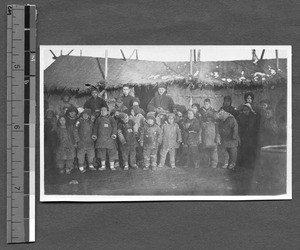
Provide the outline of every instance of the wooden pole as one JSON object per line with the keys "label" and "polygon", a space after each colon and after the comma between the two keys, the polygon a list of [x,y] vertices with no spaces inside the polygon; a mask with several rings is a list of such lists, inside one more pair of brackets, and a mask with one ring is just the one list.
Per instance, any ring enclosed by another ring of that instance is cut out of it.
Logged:
{"label": "wooden pole", "polygon": [[136,60],[140,59],[138,57],[138,50],[136,48]]}
{"label": "wooden pole", "polygon": [[72,50],[66,55],[70,55],[73,51],[73,48]]}
{"label": "wooden pole", "polygon": [[193,51],[191,48],[190,53],[190,75],[194,74],[193,73],[193,67],[192,69],[193,65]]}
{"label": "wooden pole", "polygon": [[126,61],[126,58],[124,54],[122,49],[120,49],[123,59]]}
{"label": "wooden pole", "polygon": [[200,78],[201,68],[201,60],[200,62],[201,51],[202,50],[198,49],[197,61],[198,67],[198,72],[199,70],[198,77],[198,82],[200,82]]}
{"label": "wooden pole", "polygon": [[262,60],[265,52],[265,49],[263,49],[260,59],[261,60]]}
{"label": "wooden pole", "polygon": [[82,50],[80,50],[80,56],[82,56]]}
{"label": "wooden pole", "polygon": [[196,61],[196,50],[195,49],[193,50],[194,54],[194,61],[196,64],[197,59]]}
{"label": "wooden pole", "polygon": [[105,72],[104,77],[105,75],[105,81],[107,79],[108,69],[108,50],[105,50]]}
{"label": "wooden pole", "polygon": [[53,51],[51,49],[50,51],[53,56],[53,59],[56,60],[57,58],[57,57]]}
{"label": "wooden pole", "polygon": [[276,56],[276,72],[278,72],[279,68],[279,62],[278,51],[276,48],[275,52]]}

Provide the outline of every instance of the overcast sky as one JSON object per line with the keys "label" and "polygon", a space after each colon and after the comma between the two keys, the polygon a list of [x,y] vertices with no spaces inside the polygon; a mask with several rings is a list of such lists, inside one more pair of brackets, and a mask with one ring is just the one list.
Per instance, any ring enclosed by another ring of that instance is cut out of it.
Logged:
{"label": "overcast sky", "polygon": [[[53,56],[50,51],[50,49],[58,56],[62,54],[64,55],[68,54],[72,49],[74,51],[69,55],[79,56],[81,52],[82,56],[105,57],[105,50],[107,49],[109,58],[123,58],[120,50],[121,48],[128,59],[135,49],[137,49],[139,60],[164,61],[190,61],[190,49],[201,49],[200,58],[201,61],[221,61],[244,60],[252,60],[252,49],[256,49],[257,56],[260,57],[263,49],[265,49],[264,59],[268,59],[275,58],[275,49],[278,49],[279,58],[287,58],[289,51],[289,46],[40,46],[41,66],[44,69],[54,62]],[[130,58],[135,59],[135,54]]]}

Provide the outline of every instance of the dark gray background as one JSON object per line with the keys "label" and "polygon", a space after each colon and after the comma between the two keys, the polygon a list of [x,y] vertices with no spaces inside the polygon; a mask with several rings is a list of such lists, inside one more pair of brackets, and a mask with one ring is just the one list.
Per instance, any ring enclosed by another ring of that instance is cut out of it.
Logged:
{"label": "dark gray background", "polygon": [[296,0],[268,1],[165,1],[110,1],[89,0],[83,1],[71,0],[30,1],[38,7],[38,45],[69,45],[134,44],[183,45],[187,44],[206,45],[293,45],[293,132],[294,136],[293,145],[294,152],[293,159],[293,201],[219,202],[156,202],[122,203],[39,203],[37,195],[36,216],[36,244],[6,246],[6,119],[6,16],[5,9],[7,4],[25,4],[29,1],[1,1],[0,42],[1,116],[0,122],[1,146],[0,157],[1,161],[0,182],[1,197],[0,206],[0,249],[22,249],[26,248],[35,249],[220,249],[299,249],[300,242],[299,179],[299,123],[299,86],[298,82],[300,63],[299,51],[300,35],[300,2]]}

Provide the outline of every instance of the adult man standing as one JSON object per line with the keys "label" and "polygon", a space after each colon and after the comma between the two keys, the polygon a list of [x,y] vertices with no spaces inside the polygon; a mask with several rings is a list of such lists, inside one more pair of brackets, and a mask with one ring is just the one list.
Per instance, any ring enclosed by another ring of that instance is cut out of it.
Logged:
{"label": "adult man standing", "polygon": [[102,107],[106,107],[108,108],[107,104],[105,100],[98,96],[99,92],[97,88],[96,87],[92,87],[91,93],[92,97],[85,102],[84,105],[84,109],[91,109],[92,113],[92,114],[97,110],[101,110]]}
{"label": "adult man standing", "polygon": [[153,111],[158,112],[166,111],[171,112],[173,111],[174,102],[171,96],[167,95],[166,92],[166,86],[164,83],[160,83],[158,86],[158,94],[157,92],[153,98],[152,98],[147,107],[148,111],[149,112]]}
{"label": "adult man standing", "polygon": [[123,95],[121,96],[123,103],[127,108],[129,111],[132,107],[133,103],[135,99],[134,97],[129,94],[130,92],[130,86],[128,84],[124,84],[122,89],[123,93]]}

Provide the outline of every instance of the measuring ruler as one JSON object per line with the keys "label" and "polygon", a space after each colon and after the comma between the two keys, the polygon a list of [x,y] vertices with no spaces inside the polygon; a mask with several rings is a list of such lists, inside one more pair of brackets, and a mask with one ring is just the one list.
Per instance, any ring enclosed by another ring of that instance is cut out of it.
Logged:
{"label": "measuring ruler", "polygon": [[32,5],[9,5],[7,8],[7,243],[12,243],[31,242],[35,240],[35,122],[35,111],[36,69],[36,7]]}

